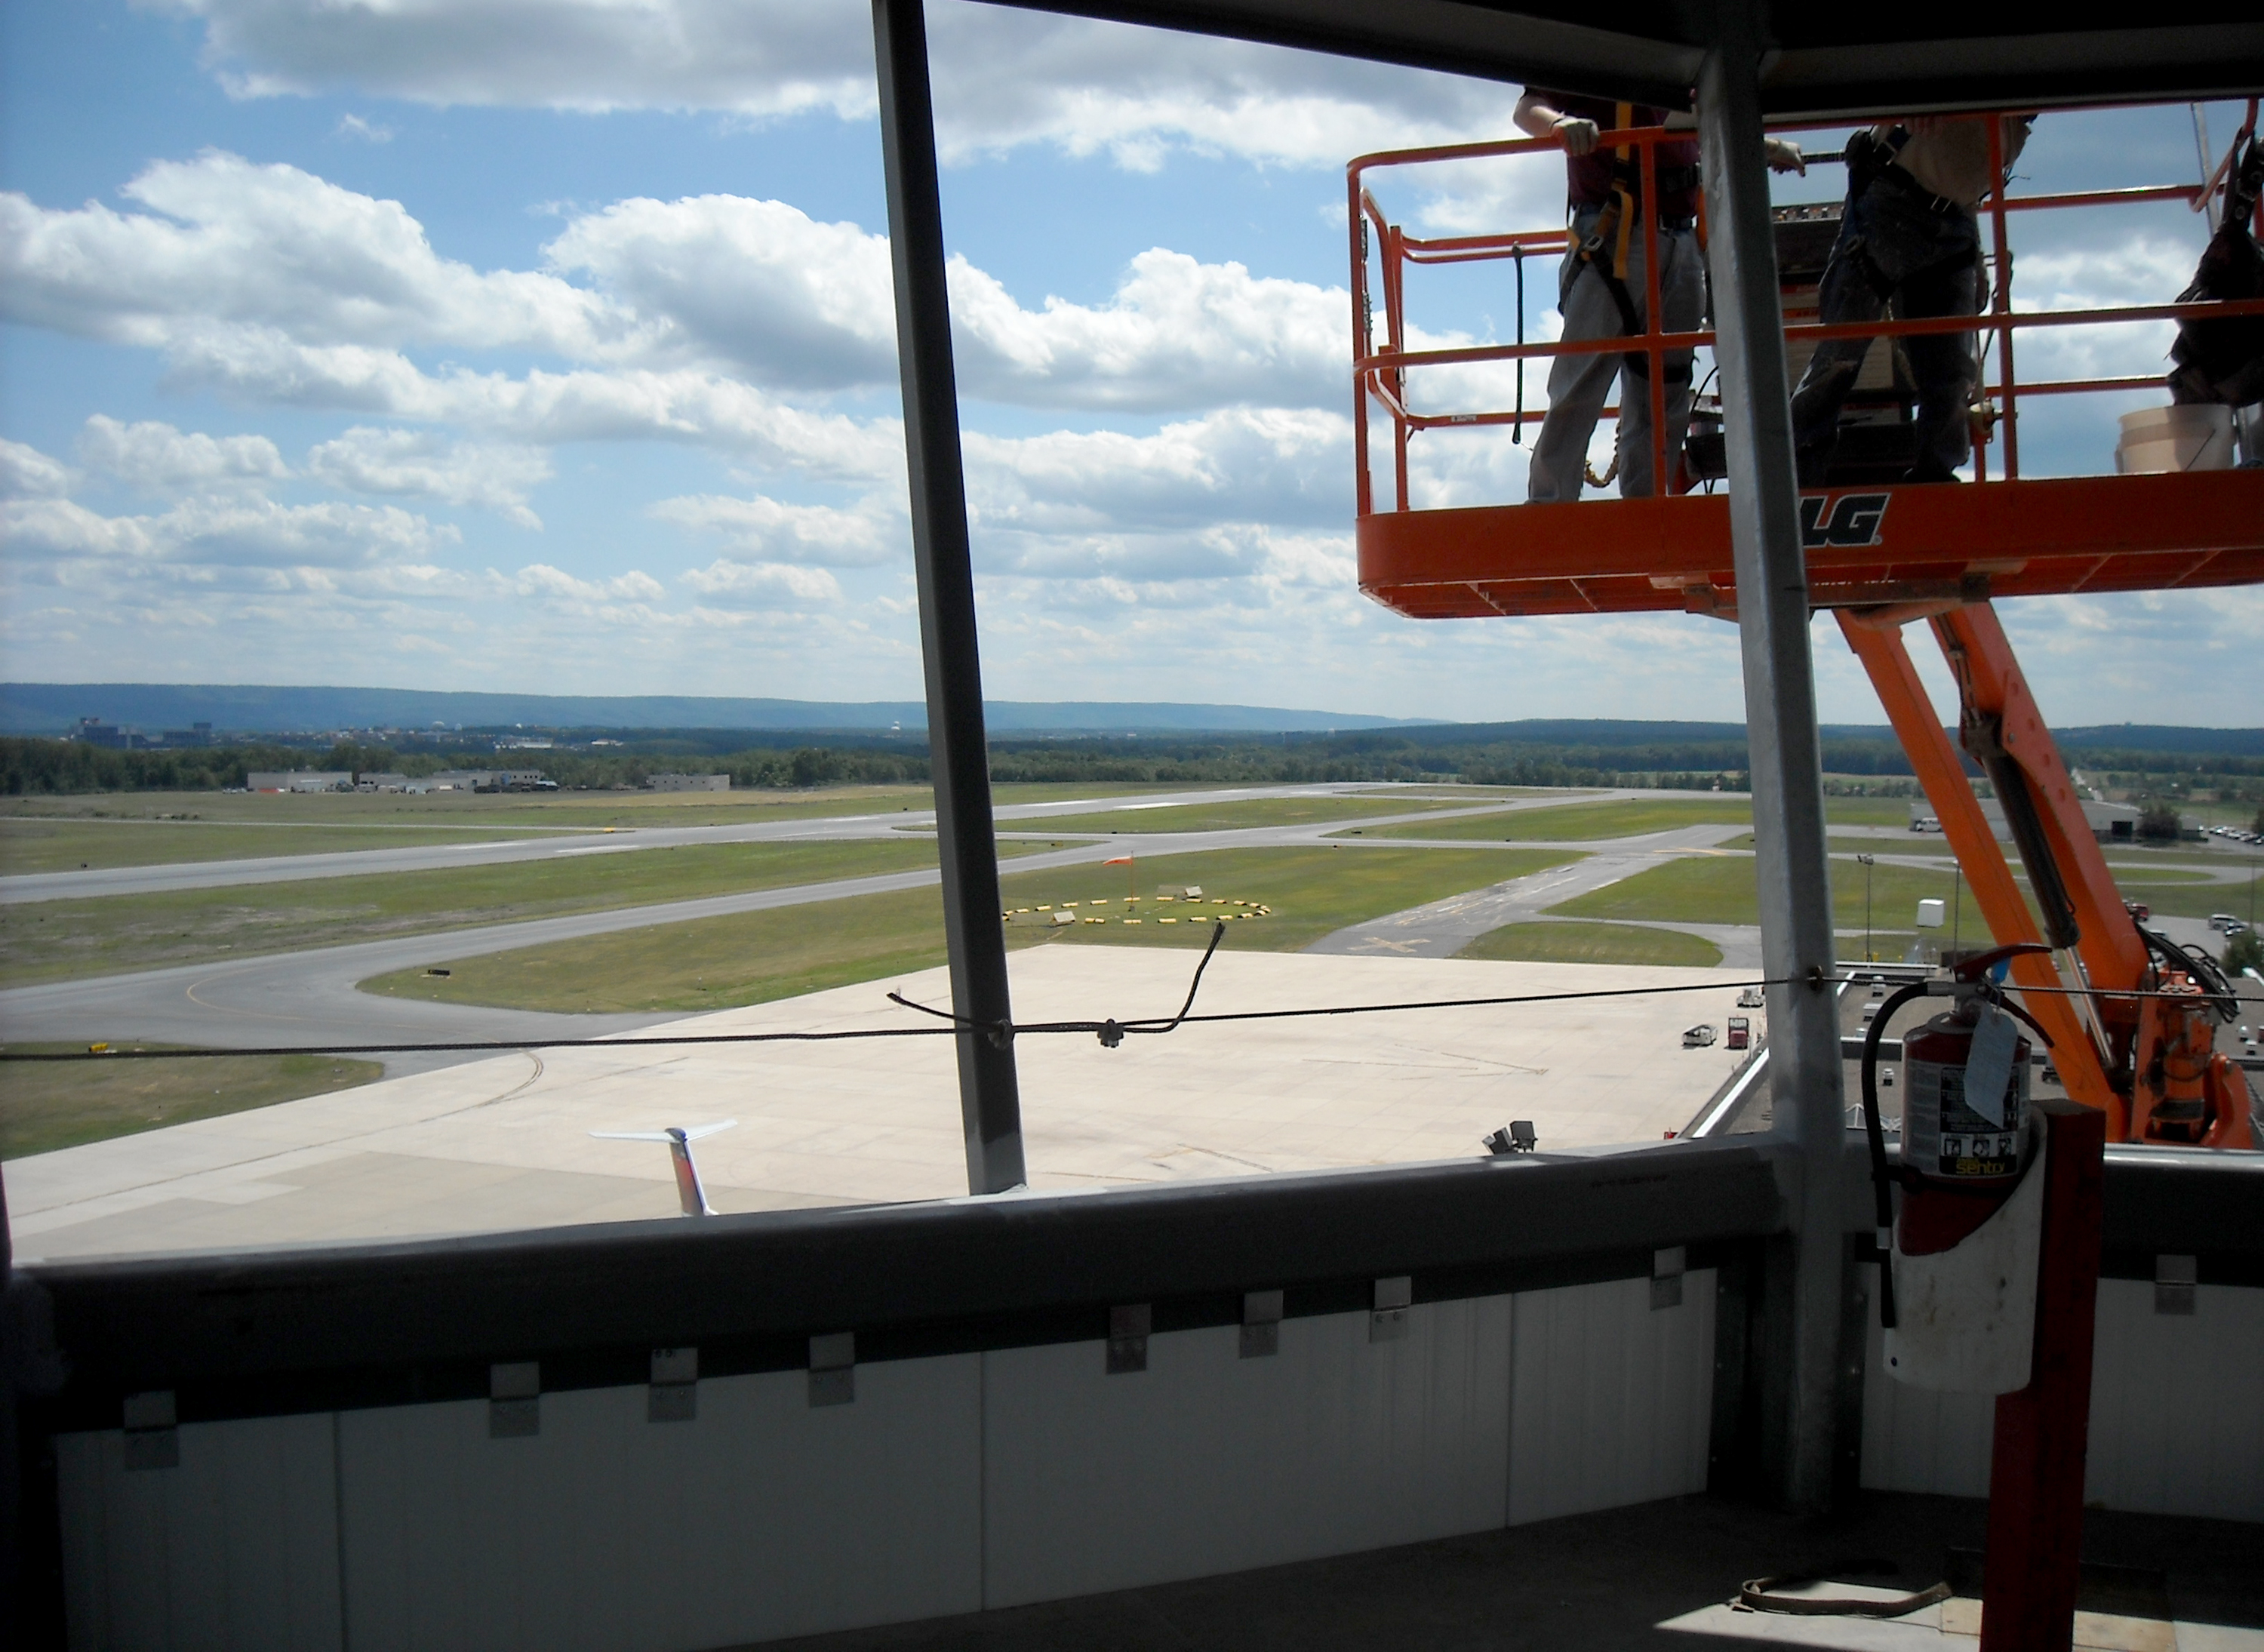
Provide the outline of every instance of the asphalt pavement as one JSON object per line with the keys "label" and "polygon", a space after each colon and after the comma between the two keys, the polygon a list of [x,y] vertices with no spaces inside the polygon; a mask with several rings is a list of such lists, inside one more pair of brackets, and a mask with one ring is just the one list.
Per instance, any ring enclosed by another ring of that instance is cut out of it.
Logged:
{"label": "asphalt pavement", "polygon": [[[417,935],[0,990],[0,1038],[8,1040],[156,1040],[229,1048],[410,1042],[544,1042],[612,1035],[673,1017],[563,1015],[410,1001],[361,992],[357,984],[374,976],[468,957],[716,917],[935,886],[940,874],[925,869]],[[933,821],[932,815],[900,812],[469,844],[456,844],[0,879],[0,902],[140,893],[621,852],[697,843],[888,839]],[[1562,806],[1564,795],[1492,800],[1412,815],[1371,784],[1194,791],[1005,806],[998,810],[1001,837],[1042,841],[1048,819],[1263,798],[1375,794],[1377,814],[1318,822],[1201,832],[1127,832],[1020,856],[1001,868],[1009,873],[1105,860],[1134,847],[1141,856],[1330,844],[1355,853],[1368,848],[1471,849],[1468,840],[1390,837],[1389,827]],[[1578,852],[1584,859],[1339,931],[1308,949],[1321,953],[1446,957],[1475,937],[1509,923],[1555,920],[1543,909],[1685,853],[1724,853],[1716,845],[1744,834],[1745,827],[1714,824],[1603,841],[1516,845]],[[1729,967],[1756,968],[1761,960],[1757,927],[1644,920],[1713,940]],[[389,1074],[421,1070],[477,1056],[435,1051],[386,1058]],[[1600,790],[1579,801],[1651,798],[1658,793]],[[1410,786],[1407,801],[1437,793]]]}
{"label": "asphalt pavement", "polygon": [[[378,975],[474,956],[699,919],[935,886],[940,874],[930,868],[657,904],[442,931],[365,942],[0,990],[0,1040],[162,1041],[231,1048],[417,1042],[544,1041],[609,1036],[673,1016],[580,1016],[423,1003],[360,992],[357,983]],[[1217,832],[1139,834],[1136,844],[1141,855],[1324,842],[1329,833],[1408,819],[1386,796],[1374,816]],[[761,838],[718,837],[749,828],[686,828],[639,834],[640,843],[889,837],[926,817],[897,814],[760,823]],[[1009,829],[1075,812],[1363,790],[1362,786],[1215,791],[1007,807],[999,813]],[[1102,861],[1125,851],[1127,840],[1117,837],[1024,855],[1005,865],[1013,873]],[[432,851],[409,848],[294,859],[334,863],[330,873],[410,870],[399,859]],[[227,887],[247,866],[265,871],[277,862],[230,862],[130,871],[191,873],[202,880],[163,887]],[[426,1069],[480,1058],[476,1053],[425,1052],[385,1057],[388,1075]],[[561,851],[556,843],[444,846],[444,855],[517,851],[501,858],[526,859]],[[1562,803],[1563,797],[1498,801],[1423,815],[1428,820]]]}

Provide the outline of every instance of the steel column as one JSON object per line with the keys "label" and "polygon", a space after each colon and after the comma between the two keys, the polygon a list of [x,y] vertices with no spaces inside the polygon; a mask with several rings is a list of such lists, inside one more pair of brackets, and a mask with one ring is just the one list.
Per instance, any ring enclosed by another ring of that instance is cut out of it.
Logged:
{"label": "steel column", "polygon": [[970,1192],[999,1192],[1026,1182],[1016,1069],[1010,1035],[1011,1016],[990,783],[924,14],[921,0],[874,0],[874,21],[916,567],[950,980],[954,1011],[969,1023],[955,1039]]}
{"label": "steel column", "polygon": [[2077,1104],[2043,1100],[2035,1106],[2048,1134],[2031,1382],[1996,1401],[1980,1646],[1987,1652],[2050,1652],[2071,1646],[2079,1585],[2097,1291],[2102,1250],[2105,1115]]}
{"label": "steel column", "polygon": [[1766,974],[1789,983],[1768,988],[1774,1126],[1798,1148],[1785,1163],[1795,1257],[1789,1322],[1778,1344],[1789,1363],[1781,1492],[1794,1510],[1821,1511],[1832,1501],[1837,1427],[1838,1346],[1847,1275],[1838,1185],[1845,1138],[1842,1071],[1833,989],[1834,942],[1809,627],[1810,614],[1759,91],[1760,43],[1749,0],[1726,0],[1718,11],[1718,41],[1701,64],[1698,105],[1727,453],[1729,501],[1752,775],[1760,911]]}

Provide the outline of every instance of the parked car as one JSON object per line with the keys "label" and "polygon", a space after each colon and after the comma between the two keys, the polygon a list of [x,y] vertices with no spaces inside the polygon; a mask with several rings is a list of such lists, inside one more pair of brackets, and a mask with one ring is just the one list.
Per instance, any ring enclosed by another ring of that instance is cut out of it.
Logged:
{"label": "parked car", "polygon": [[1682,1036],[1682,1047],[1690,1048],[1709,1047],[1716,1043],[1718,1035],[1715,1027],[1709,1024],[1700,1024],[1686,1029]]}

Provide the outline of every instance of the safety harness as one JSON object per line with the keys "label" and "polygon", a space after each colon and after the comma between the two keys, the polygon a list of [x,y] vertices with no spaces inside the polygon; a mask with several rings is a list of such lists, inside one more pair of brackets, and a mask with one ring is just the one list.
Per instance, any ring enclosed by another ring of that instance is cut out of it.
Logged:
{"label": "safety harness", "polygon": [[[1625,279],[1631,237],[1639,223],[1640,172],[1632,146],[1622,145],[1613,149],[1612,188],[1589,234],[1578,246],[1578,258],[1598,274],[1618,310],[1624,337],[1636,337],[1644,331]],[[1699,168],[1689,166],[1656,169],[1660,193],[1681,191],[1699,194]],[[1636,351],[1622,357],[1624,371],[1647,381],[1651,369],[1648,354]],[[1692,365],[1688,360],[1665,363],[1665,382],[1680,388],[1691,382]],[[1634,126],[1634,105],[1624,101],[1615,105],[1615,126],[1623,131]],[[1702,197],[1698,221],[1702,225]]]}

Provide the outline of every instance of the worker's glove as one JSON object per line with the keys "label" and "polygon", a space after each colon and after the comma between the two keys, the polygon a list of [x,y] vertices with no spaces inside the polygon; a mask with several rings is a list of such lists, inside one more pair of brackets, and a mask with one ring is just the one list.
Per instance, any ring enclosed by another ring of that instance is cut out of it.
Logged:
{"label": "worker's glove", "polygon": [[1767,165],[1772,170],[1781,173],[1798,172],[1804,177],[1806,169],[1805,158],[1797,144],[1775,138],[1765,139],[1765,154]]}
{"label": "worker's glove", "polygon": [[1551,132],[1561,139],[1564,151],[1572,156],[1585,156],[1593,151],[1597,146],[1600,130],[1595,121],[1581,117],[1561,115],[1552,124]]}

